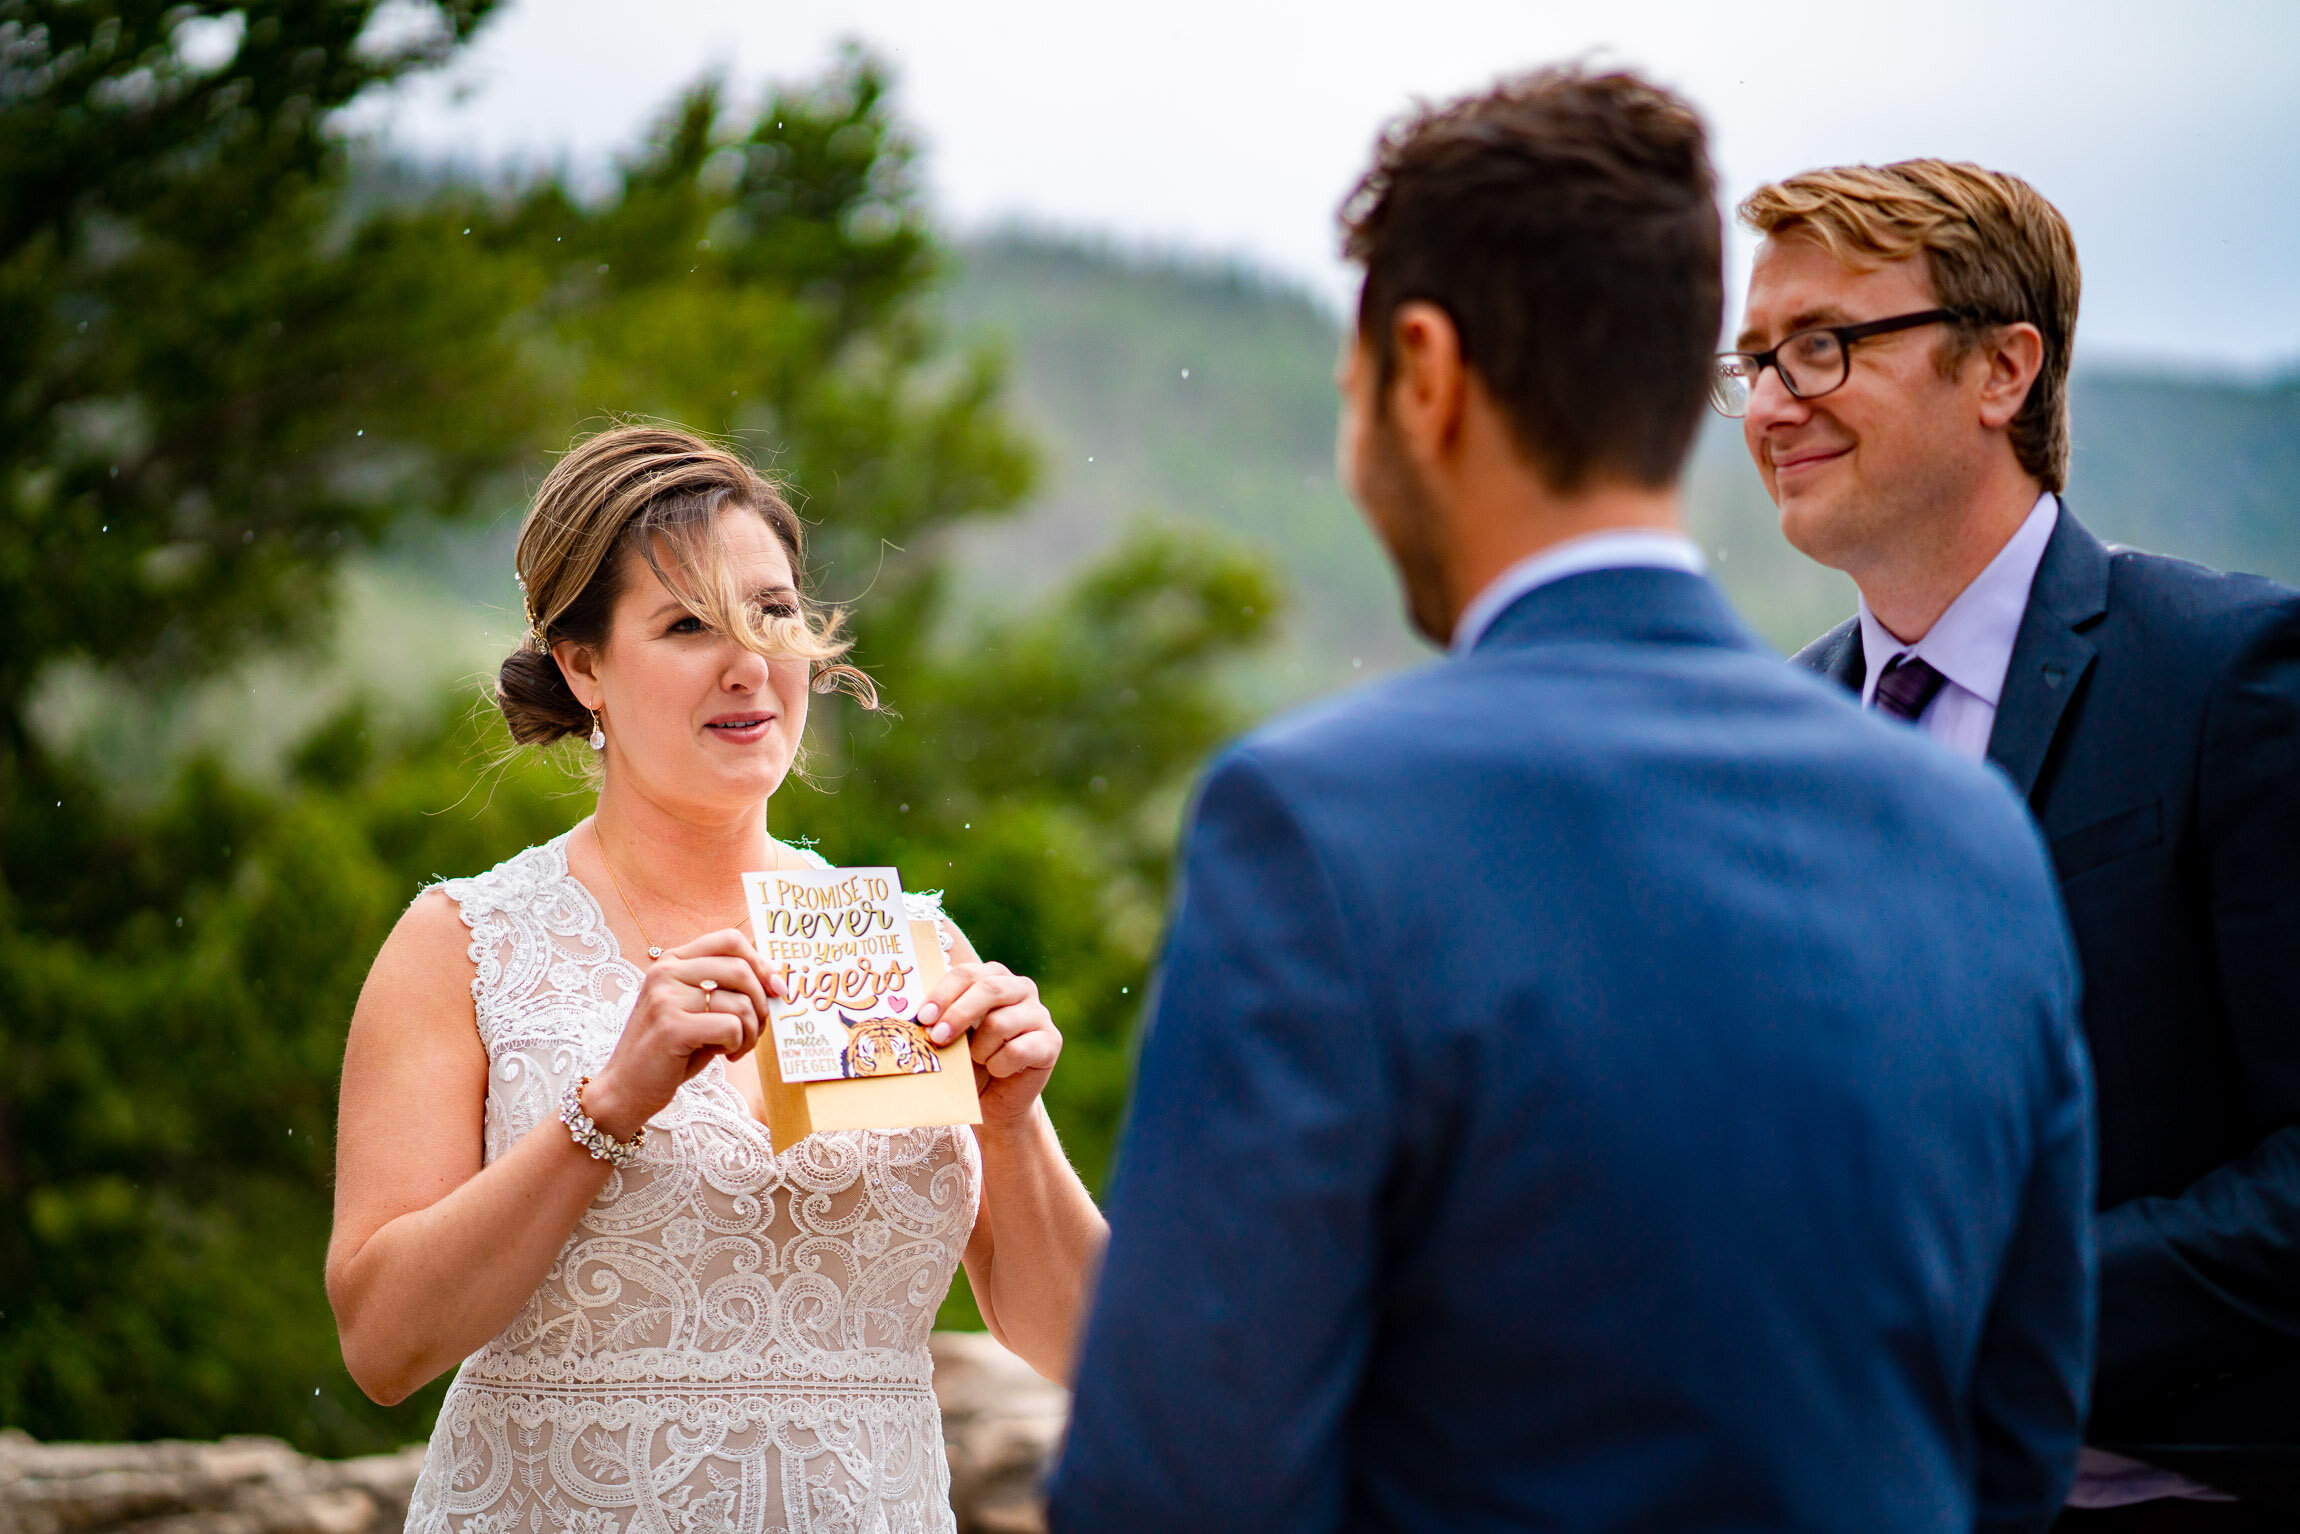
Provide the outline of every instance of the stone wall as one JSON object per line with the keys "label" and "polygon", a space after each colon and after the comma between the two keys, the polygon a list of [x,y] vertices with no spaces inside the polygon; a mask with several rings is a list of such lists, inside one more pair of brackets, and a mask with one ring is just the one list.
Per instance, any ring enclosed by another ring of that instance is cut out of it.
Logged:
{"label": "stone wall", "polygon": [[[246,1437],[199,1443],[43,1444],[16,1430],[0,1431],[0,1534],[399,1534],[422,1457],[421,1445],[392,1454],[337,1461],[307,1459],[276,1439]],[[937,1333],[932,1343],[960,1534],[1037,1534],[1044,1526],[1039,1487],[1064,1424],[1068,1396],[983,1334]]]}

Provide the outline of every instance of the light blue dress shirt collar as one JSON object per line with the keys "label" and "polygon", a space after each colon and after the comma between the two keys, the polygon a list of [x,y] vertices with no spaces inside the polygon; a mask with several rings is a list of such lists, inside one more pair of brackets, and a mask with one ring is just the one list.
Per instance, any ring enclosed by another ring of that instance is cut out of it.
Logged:
{"label": "light blue dress shirt collar", "polygon": [[1619,568],[1654,568],[1678,570],[1698,575],[1705,571],[1705,560],[1697,544],[1682,534],[1649,529],[1617,529],[1582,535],[1550,546],[1509,565],[1474,597],[1458,618],[1448,649],[1456,657],[1467,654],[1497,618],[1526,593],[1557,580],[1595,570]]}

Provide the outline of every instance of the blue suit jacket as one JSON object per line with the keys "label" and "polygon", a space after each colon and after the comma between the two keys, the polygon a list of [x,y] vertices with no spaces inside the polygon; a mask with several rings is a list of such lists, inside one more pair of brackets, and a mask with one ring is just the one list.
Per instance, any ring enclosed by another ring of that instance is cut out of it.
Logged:
{"label": "blue suit jacket", "polygon": [[1050,1508],[1059,1530],[1946,1530],[2044,1528],[2066,1492],[2087,1384],[2092,1150],[2072,959],[2044,850],[2007,785],[1762,654],[1705,580],[1672,571],[1612,570],[1574,576],[1521,598],[1468,657],[1378,685],[1260,732],[1222,758],[1203,785],[1109,1209],[1113,1232]]}

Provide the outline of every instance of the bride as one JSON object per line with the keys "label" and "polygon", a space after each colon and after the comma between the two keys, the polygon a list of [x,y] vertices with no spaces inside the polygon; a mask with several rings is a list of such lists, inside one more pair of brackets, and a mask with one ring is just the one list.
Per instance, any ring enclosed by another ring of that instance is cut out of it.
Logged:
{"label": "bride", "polygon": [[912,916],[936,918],[951,967],[918,1015],[941,1042],[970,1033],[984,1119],[979,1128],[817,1133],[777,1157],[758,1118],[756,1073],[726,1068],[755,1049],[774,982],[743,927],[739,874],[822,862],[767,835],[766,803],[794,764],[812,690],[845,685],[870,700],[869,680],[840,662],[839,616],[807,603],[800,524],[785,500],[739,458],[675,429],[623,426],[582,441],[543,481],[516,553],[534,633],[502,666],[498,698],[516,740],[534,746],[578,735],[599,755],[597,810],[569,832],[477,876],[436,884],[415,901],[378,954],[351,1026],[342,1080],[336,1214],[326,1273],[349,1371],[372,1398],[394,1404],[457,1362],[408,1516],[410,1534],[877,1534],[953,1527],[926,1337],[961,1256],[989,1330],[1046,1376],[1066,1378],[1104,1226],[1038,1100],[1063,1042],[1033,982],[977,955],[929,897],[913,897]]}

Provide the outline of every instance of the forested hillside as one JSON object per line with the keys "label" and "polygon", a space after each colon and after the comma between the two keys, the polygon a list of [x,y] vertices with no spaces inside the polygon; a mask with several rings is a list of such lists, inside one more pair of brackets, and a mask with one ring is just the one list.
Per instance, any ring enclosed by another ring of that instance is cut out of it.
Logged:
{"label": "forested hillside", "polygon": [[[1252,698],[1265,704],[1323,691],[1369,668],[1405,664],[1428,652],[1408,634],[1378,548],[1334,482],[1332,373],[1341,321],[1303,294],[1246,271],[1118,254],[1017,234],[972,244],[945,304],[955,327],[1010,349],[1012,399],[1045,448],[1043,486],[1020,517],[963,535],[972,592],[990,602],[1041,584],[1142,517],[1214,523],[1266,554],[1283,574],[1290,595],[1279,644],[1252,663]],[[2104,538],[2300,582],[2300,374],[2257,385],[2080,367],[2074,390],[2073,508]],[[1790,650],[1851,610],[1851,585],[1788,549],[1733,424],[1710,421],[1688,480],[1688,515],[1721,581],[1752,623],[1776,645]]]}
{"label": "forested hillside", "polygon": [[[1375,542],[1333,478],[1334,368],[1341,321],[1307,294],[1247,269],[1131,255],[1070,241],[1011,234],[961,247],[942,285],[937,317],[959,339],[1006,355],[1006,401],[1039,445],[1039,485],[1017,514],[942,530],[962,606],[988,616],[1020,609],[1143,524],[1178,523],[1216,529],[1261,554],[1283,580],[1276,640],[1233,666],[1231,681],[1248,712],[1266,711],[1429,656],[1403,623],[1394,584]],[[2079,367],[2071,504],[2104,538],[2300,583],[2300,373],[2263,384]],[[449,529],[423,518],[401,527],[380,557],[354,566],[342,628],[366,637],[356,686],[374,702],[427,710],[443,678],[479,686],[504,648],[516,599],[507,578],[518,505],[506,499],[488,523]],[[57,731],[101,745],[100,756],[127,775],[197,739],[251,770],[345,697],[353,682],[335,656],[259,658],[220,684],[168,695],[160,712],[62,674],[39,701]],[[1789,651],[1851,610],[1851,584],[1788,549],[1732,423],[1710,420],[1688,477],[1687,512],[1719,578],[1756,629]],[[837,596],[868,595],[873,568],[860,561],[833,572]]]}
{"label": "forested hillside", "polygon": [[1138,521],[1172,519],[1215,524],[1265,552],[1283,573],[1290,592],[1282,642],[1254,665],[1252,691],[1265,704],[1323,692],[1369,669],[1396,666],[1417,656],[1376,543],[1335,482],[1333,372],[1339,336],[1333,316],[1307,296],[1248,270],[1133,259],[1074,244],[1011,236],[968,246],[945,301],[948,321],[961,336],[1005,349],[1011,359],[1008,400],[1041,444],[1042,486],[1019,516],[962,534],[963,561],[976,599],[998,602],[1040,584]]}

